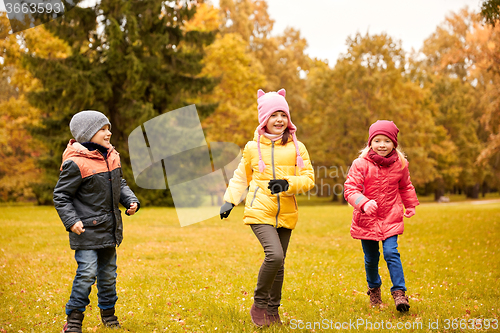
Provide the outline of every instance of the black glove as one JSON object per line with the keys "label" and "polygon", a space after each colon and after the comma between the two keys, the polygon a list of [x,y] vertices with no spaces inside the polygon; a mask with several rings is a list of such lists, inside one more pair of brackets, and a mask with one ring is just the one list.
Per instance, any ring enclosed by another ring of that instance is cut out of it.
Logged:
{"label": "black glove", "polygon": [[223,218],[227,218],[229,215],[234,206],[234,204],[226,202],[221,206],[220,213],[220,217],[222,221]]}
{"label": "black glove", "polygon": [[270,180],[268,187],[271,191],[271,194],[276,194],[282,192],[287,191],[289,187],[289,184],[287,180],[281,179],[273,179],[275,180]]}

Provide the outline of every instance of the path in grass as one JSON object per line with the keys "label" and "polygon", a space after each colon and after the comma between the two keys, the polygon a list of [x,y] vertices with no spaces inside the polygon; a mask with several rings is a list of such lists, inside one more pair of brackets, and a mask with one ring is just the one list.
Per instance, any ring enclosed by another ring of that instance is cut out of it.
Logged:
{"label": "path in grass", "polygon": [[[404,266],[411,307],[409,314],[401,315],[395,311],[389,291],[390,281],[385,262],[381,259],[381,273],[383,281],[383,298],[388,307],[380,309],[369,309],[364,275],[362,250],[359,241],[350,239],[349,228],[352,208],[340,206],[301,206],[298,228],[293,232],[286,264],[286,274],[281,311],[285,326],[265,329],[270,332],[307,331],[315,327],[317,331],[334,331],[342,325],[352,331],[371,327],[375,330],[398,325],[404,331],[452,331],[452,327],[469,327],[480,322],[483,328],[463,331],[487,331],[484,326],[489,322],[491,331],[495,324],[486,320],[500,318],[500,203],[495,202],[481,205],[424,205],[417,208],[417,215],[406,222],[405,234],[400,237],[400,250]],[[213,219],[184,228],[178,226],[174,209],[145,207],[135,217],[125,217],[125,240],[118,250],[118,294],[117,313],[124,327],[131,332],[255,332],[248,315],[258,270],[264,255],[250,228],[241,223],[243,208],[236,207],[228,220]],[[76,267],[63,226],[53,207],[3,207],[0,221],[0,332],[55,332],[60,330],[65,320],[64,310]],[[84,322],[84,332],[113,332],[100,324],[95,289]]]}

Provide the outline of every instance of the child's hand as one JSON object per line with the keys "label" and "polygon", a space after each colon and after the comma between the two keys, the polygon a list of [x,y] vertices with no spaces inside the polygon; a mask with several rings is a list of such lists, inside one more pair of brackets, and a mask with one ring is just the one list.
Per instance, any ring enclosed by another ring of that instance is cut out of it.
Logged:
{"label": "child's hand", "polygon": [[370,200],[364,204],[363,209],[368,216],[371,216],[375,214],[378,208],[378,206],[375,200]]}
{"label": "child's hand", "polygon": [[270,180],[268,184],[268,189],[272,190],[271,191],[271,194],[275,194],[286,191],[289,189],[289,184],[287,180],[281,179],[272,179],[274,180]]}
{"label": "child's hand", "polygon": [[409,218],[415,215],[415,207],[411,207],[407,208],[405,214],[403,215],[407,218]]}
{"label": "child's hand", "polygon": [[127,209],[126,213],[129,215],[134,215],[137,209],[138,205],[135,201],[134,203],[131,204],[129,209]]}
{"label": "child's hand", "polygon": [[73,225],[70,229],[73,233],[75,233],[79,235],[84,232],[85,232],[85,229],[83,227],[83,223],[80,221],[79,221]]}
{"label": "child's hand", "polygon": [[229,215],[234,206],[234,204],[226,202],[225,202],[221,208],[220,211],[220,216],[221,220],[224,218],[228,218]]}

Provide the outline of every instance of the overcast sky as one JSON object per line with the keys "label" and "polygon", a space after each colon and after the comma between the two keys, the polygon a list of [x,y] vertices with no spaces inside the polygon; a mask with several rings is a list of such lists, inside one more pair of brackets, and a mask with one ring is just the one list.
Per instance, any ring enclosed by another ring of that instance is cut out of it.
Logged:
{"label": "overcast sky", "polygon": [[[347,51],[346,40],[348,36],[354,36],[356,32],[373,34],[385,32],[393,38],[401,40],[403,49],[408,52],[413,48],[418,51],[426,38],[430,36],[450,12],[456,12],[465,6],[478,11],[482,2],[481,0],[307,0],[267,0],[269,14],[275,22],[273,32],[275,34],[282,33],[286,27],[291,27],[301,30],[301,36],[307,40],[309,46],[305,52],[310,56],[329,61],[330,65],[333,66],[339,54]],[[218,5],[218,0],[212,0],[213,4]]]}
{"label": "overcast sky", "polygon": [[[313,57],[328,61],[333,66],[339,54],[346,51],[346,39],[357,32],[374,34],[384,32],[394,38],[402,41],[403,49],[408,52],[412,49],[419,50],[423,43],[451,11],[455,12],[466,6],[477,11],[480,7],[482,0],[307,0],[267,0],[269,14],[275,22],[273,33],[278,34],[283,32],[286,27],[293,27],[300,30],[302,35],[308,42],[306,53]],[[6,11],[2,0],[0,0],[0,10]],[[219,0],[211,0],[217,7]],[[87,0],[92,2],[96,0]]]}

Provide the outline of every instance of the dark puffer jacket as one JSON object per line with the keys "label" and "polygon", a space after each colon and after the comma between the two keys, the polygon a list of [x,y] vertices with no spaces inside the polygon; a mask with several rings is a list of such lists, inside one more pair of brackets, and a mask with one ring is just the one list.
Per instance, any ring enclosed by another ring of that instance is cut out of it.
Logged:
{"label": "dark puffer jacket", "polygon": [[[121,213],[118,202],[128,209],[133,202],[140,203],[123,178],[119,153],[113,148],[108,149],[107,158],[98,150],[90,151],[86,149],[78,150],[71,145],[76,141],[71,140],[63,154],[63,160],[59,179],[54,190],[53,197],[55,207],[69,235],[71,250],[85,250],[106,248],[119,246],[123,238],[123,227]],[[78,221],[82,221],[85,231],[79,235],[70,231],[71,227]]]}

